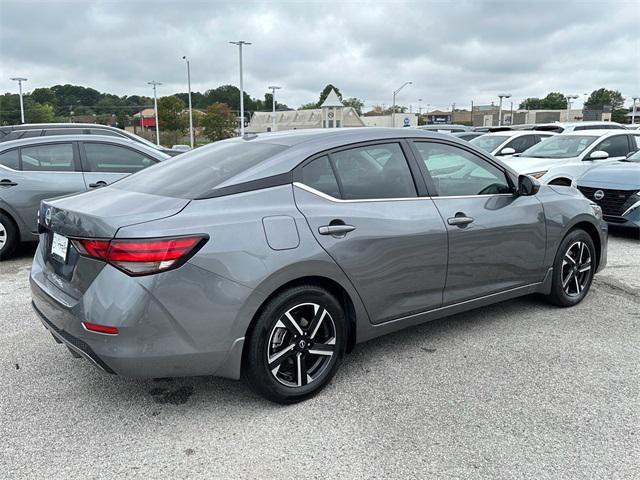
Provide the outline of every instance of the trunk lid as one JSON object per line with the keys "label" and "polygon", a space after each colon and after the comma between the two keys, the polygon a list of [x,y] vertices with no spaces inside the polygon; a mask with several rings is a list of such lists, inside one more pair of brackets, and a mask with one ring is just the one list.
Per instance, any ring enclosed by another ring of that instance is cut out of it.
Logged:
{"label": "trunk lid", "polygon": [[81,194],[42,201],[38,215],[38,225],[40,237],[43,268],[42,275],[58,289],[78,300],[106,264],[100,261],[80,256],[69,240],[66,248],[66,254],[64,259],[52,253],[53,244],[57,243],[57,251],[60,251],[60,240],[78,238],[113,239],[120,228],[172,216],[178,213],[188,205],[191,200],[127,191],[106,187]]}

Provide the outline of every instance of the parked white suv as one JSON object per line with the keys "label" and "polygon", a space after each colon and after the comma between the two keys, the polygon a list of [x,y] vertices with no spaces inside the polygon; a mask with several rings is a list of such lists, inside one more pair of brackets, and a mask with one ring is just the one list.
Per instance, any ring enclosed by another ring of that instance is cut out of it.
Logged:
{"label": "parked white suv", "polygon": [[514,154],[521,153],[545,139],[555,135],[553,132],[539,131],[521,131],[514,130],[510,131],[503,131],[488,133],[470,140],[470,143],[481,149],[486,151],[495,156],[509,156]]}
{"label": "parked white suv", "polygon": [[578,132],[556,135],[530,148],[521,154],[503,159],[506,163],[520,173],[529,175],[544,183],[559,185],[571,185],[572,181],[580,176],[593,167],[609,162],[624,159],[629,153],[640,149],[640,131],[612,130],[587,130]]}

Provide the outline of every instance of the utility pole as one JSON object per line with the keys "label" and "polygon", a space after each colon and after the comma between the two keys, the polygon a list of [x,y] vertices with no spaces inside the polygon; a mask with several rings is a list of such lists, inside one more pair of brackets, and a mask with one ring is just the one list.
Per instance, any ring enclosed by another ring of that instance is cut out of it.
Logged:
{"label": "utility pole", "polygon": [[471,100],[471,123],[472,127],[474,125],[473,118],[473,114],[474,104],[473,100]]}
{"label": "utility pole", "polygon": [[21,119],[21,123],[24,124],[25,123],[24,110],[23,100],[22,83],[27,81],[27,78],[19,77],[14,77],[10,79],[13,81],[17,81],[19,86],[19,97],[20,105]]}
{"label": "utility pole", "polygon": [[452,109],[451,120],[451,124],[454,124],[455,107],[455,103],[456,102],[452,103]]}
{"label": "utility pole", "polygon": [[242,53],[243,49],[243,45],[251,45],[252,43],[241,40],[239,41],[232,41],[228,43],[236,45],[239,47],[239,59],[240,93],[240,135],[244,136],[245,130],[244,121],[245,123],[244,110],[244,100],[243,96],[244,92],[243,87],[243,58]]}
{"label": "utility pole", "polygon": [[579,97],[579,95],[572,94],[569,94],[565,95],[567,102],[567,121],[570,121],[570,118],[569,118],[571,110],[571,101],[574,99],[578,99]]}
{"label": "utility pole", "polygon": [[422,99],[420,99],[422,98],[418,99],[418,104],[419,116],[423,115],[422,114],[422,108],[421,103],[422,105]]}
{"label": "utility pole", "polygon": [[276,114],[275,116],[276,108],[275,91],[279,89],[281,89],[281,87],[277,86],[268,86],[268,89],[271,89],[272,93],[272,132],[276,132]]}
{"label": "utility pole", "polygon": [[190,63],[186,56],[181,57],[186,61],[187,69],[188,91],[188,100],[189,114],[190,136],[190,145],[193,150],[194,147],[194,133],[193,124],[192,101],[191,93],[190,70]]}
{"label": "utility pole", "polygon": [[510,126],[513,125],[513,101],[511,101],[510,104]]}
{"label": "utility pole", "polygon": [[154,109],[155,113],[156,133],[156,144],[160,147],[159,126],[158,108],[157,101],[157,86],[162,85],[162,83],[153,80],[147,84],[152,85],[154,94]]}
{"label": "utility pole", "polygon": [[640,97],[633,97],[633,103],[631,120],[631,124],[634,124],[635,126],[636,108],[636,101],[640,99]]}
{"label": "utility pole", "polygon": [[407,81],[409,82],[406,82],[396,90],[393,93],[393,103],[391,112],[391,127],[395,127],[395,121],[394,123],[395,115],[396,99],[396,95],[406,86],[412,84],[412,81]]}

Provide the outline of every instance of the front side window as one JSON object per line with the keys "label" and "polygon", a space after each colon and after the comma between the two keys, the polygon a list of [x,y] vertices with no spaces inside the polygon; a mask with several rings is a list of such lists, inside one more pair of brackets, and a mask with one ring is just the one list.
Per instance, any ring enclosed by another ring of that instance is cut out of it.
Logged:
{"label": "front side window", "polygon": [[367,146],[345,150],[331,154],[330,159],[333,163],[341,188],[341,197],[346,200],[385,198],[405,198],[418,196],[407,161],[399,143]]}
{"label": "front side window", "polygon": [[415,142],[416,147],[427,171],[433,181],[438,196],[464,196],[512,193],[512,189],[507,181],[505,174],[499,169],[483,159],[458,147],[444,144],[428,142]]}
{"label": "front side window", "polygon": [[86,161],[83,165],[86,171],[94,172],[127,173],[133,173],[143,169],[155,163],[153,160],[138,152],[121,146],[98,143],[84,143]]}
{"label": "front side window", "polygon": [[610,157],[617,157],[626,156],[629,152],[629,145],[627,135],[618,135],[607,138],[594,147],[594,151],[604,151],[608,153]]}
{"label": "front side window", "polygon": [[506,145],[507,148],[511,148],[515,150],[515,153],[522,153],[522,152],[536,144],[536,135],[523,135],[515,138]]}
{"label": "front side window", "polygon": [[11,169],[15,170],[19,170],[19,153],[17,149],[13,149],[15,150],[10,150],[1,154],[0,155],[0,164]]}
{"label": "front side window", "polygon": [[74,160],[73,145],[70,143],[61,143],[59,144],[45,145],[30,147],[23,147],[21,150],[22,170],[29,171],[74,171]]}

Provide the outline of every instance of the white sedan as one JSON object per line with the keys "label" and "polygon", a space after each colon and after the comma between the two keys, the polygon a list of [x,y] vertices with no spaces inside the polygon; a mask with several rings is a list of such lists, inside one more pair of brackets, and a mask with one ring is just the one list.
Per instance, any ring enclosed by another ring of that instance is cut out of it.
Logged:
{"label": "white sedan", "polygon": [[573,181],[594,167],[605,163],[623,159],[630,153],[640,149],[640,131],[609,130],[587,130],[576,133],[564,133],[553,137],[530,148],[521,154],[503,159],[506,163],[520,173],[529,175],[537,179],[542,183],[557,185],[571,185]]}
{"label": "white sedan", "polygon": [[527,130],[528,131],[514,130],[512,131],[504,131],[489,133],[470,140],[470,142],[477,147],[490,153],[495,156],[505,157],[524,152],[527,149],[556,134],[552,132]]}

